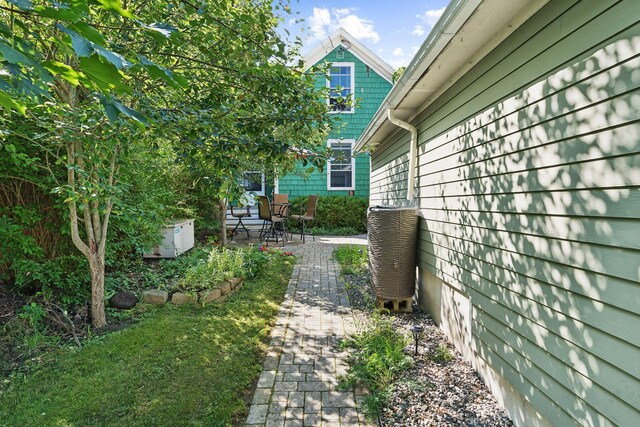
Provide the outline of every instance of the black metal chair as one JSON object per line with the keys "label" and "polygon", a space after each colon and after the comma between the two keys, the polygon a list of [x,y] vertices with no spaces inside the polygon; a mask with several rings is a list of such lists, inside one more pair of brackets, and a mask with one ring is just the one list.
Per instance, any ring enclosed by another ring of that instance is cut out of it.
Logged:
{"label": "black metal chair", "polygon": [[[249,206],[241,207],[243,208],[237,207],[235,212],[233,205],[230,205],[231,216],[238,219],[238,222],[232,231],[231,238],[233,239],[238,228],[241,227],[247,234],[247,238],[250,239],[250,232],[248,228],[243,224],[242,219],[251,217],[250,208]],[[239,208],[242,211],[238,211]]]}
{"label": "black metal chair", "polygon": [[306,222],[315,220],[316,214],[317,203],[319,196],[317,195],[311,195],[308,199],[306,206],[306,210],[304,214],[300,215],[291,215],[290,218],[301,222],[301,232],[300,234],[304,244],[305,242],[305,235],[310,235],[313,237],[313,241],[315,241],[315,237],[313,233],[305,233],[305,224]]}
{"label": "black metal chair", "polygon": [[258,196],[258,208],[259,218],[263,220],[263,224],[260,233],[259,240],[268,242],[275,240],[276,245],[281,238],[283,247],[287,236],[286,223],[286,216],[274,215],[270,201],[267,196]]}

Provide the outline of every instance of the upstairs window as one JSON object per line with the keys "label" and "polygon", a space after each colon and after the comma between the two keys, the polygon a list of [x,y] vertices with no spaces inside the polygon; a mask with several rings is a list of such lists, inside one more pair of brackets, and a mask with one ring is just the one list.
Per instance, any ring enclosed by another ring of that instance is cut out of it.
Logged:
{"label": "upstairs window", "polygon": [[330,91],[329,96],[329,104],[332,111],[336,112],[349,113],[353,113],[353,105],[347,105],[348,96],[354,93],[354,63],[333,63],[329,71],[329,78],[327,82]]}
{"label": "upstairs window", "polygon": [[328,144],[331,149],[332,154],[328,164],[328,190],[351,190],[355,189],[354,182],[354,166],[355,160],[352,156],[352,147],[355,141],[353,140],[329,140]]}

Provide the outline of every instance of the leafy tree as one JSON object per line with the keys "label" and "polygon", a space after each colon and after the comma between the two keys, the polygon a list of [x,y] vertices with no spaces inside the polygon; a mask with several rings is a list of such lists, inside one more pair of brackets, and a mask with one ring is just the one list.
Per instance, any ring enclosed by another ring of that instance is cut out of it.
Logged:
{"label": "leafy tree", "polygon": [[92,280],[92,322],[95,327],[104,326],[104,267],[109,222],[119,190],[119,178],[124,156],[142,141],[153,144],[154,138],[165,137],[174,144],[179,157],[197,185],[202,185],[212,202],[223,210],[226,197],[239,193],[239,172],[249,163],[267,168],[291,168],[294,150],[319,148],[330,123],[323,94],[313,90],[313,73],[303,73],[300,64],[292,65],[297,46],[288,46],[275,31],[279,21],[273,8],[289,12],[287,0],[273,4],[255,0],[168,4],[155,1],[139,4],[137,9],[126,10],[120,0],[40,2],[25,0],[0,0],[0,106],[5,108],[6,120],[17,123],[26,117],[34,126],[30,133],[18,136],[10,132],[1,134],[6,148],[9,138],[22,137],[66,167],[66,183],[55,188],[68,205],[71,240],[88,261]]}
{"label": "leafy tree", "polygon": [[393,83],[396,83],[400,78],[403,74],[405,72],[406,68],[405,66],[402,66],[398,68],[393,72],[392,79]]}

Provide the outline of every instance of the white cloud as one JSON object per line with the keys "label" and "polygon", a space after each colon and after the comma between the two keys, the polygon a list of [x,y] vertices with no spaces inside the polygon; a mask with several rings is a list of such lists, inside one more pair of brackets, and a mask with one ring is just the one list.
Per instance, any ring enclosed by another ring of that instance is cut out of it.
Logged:
{"label": "white cloud", "polygon": [[420,18],[424,21],[427,26],[432,27],[433,27],[440,17],[444,11],[446,7],[441,7],[443,8],[437,9],[428,10],[422,15],[420,15]]}
{"label": "white cloud", "polygon": [[420,25],[416,25],[414,29],[411,34],[417,36],[421,36],[424,34],[425,30],[424,31],[424,26]]}
{"label": "white cloud", "polygon": [[395,56],[403,56],[404,54],[404,52],[402,48],[398,47],[394,49],[392,53]]}
{"label": "white cloud", "polygon": [[324,8],[313,7],[313,16],[308,17],[309,29],[309,36],[306,42],[314,42],[322,39],[326,37],[337,28],[342,27],[359,40],[368,40],[374,43],[378,42],[380,38],[378,33],[375,31],[373,21],[368,19],[357,16],[352,8],[335,8],[331,10]]}
{"label": "white cloud", "polygon": [[331,16],[329,10],[326,8],[321,8],[313,7],[313,15],[308,18],[310,34],[310,40],[319,40],[323,38],[327,35],[325,27],[330,26],[331,24]]}
{"label": "white cloud", "polygon": [[338,9],[334,9],[333,11],[335,16],[339,18],[342,17],[349,15],[352,11],[352,9],[348,8],[342,8]]}
{"label": "white cloud", "polygon": [[396,69],[402,66],[406,66],[409,62],[409,61],[403,58],[401,59],[395,59],[387,62],[392,66],[393,69]]}
{"label": "white cloud", "polygon": [[339,18],[338,25],[342,27],[359,40],[371,40],[374,44],[378,42],[380,38],[378,34],[374,29],[373,21],[367,19],[361,18],[353,14],[352,14]]}

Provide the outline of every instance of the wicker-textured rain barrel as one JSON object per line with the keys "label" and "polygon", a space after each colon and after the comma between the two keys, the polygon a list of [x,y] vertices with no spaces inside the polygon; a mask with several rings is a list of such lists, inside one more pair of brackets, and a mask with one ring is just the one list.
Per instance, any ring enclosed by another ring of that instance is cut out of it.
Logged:
{"label": "wicker-textured rain barrel", "polygon": [[418,225],[417,209],[392,206],[374,206],[369,209],[368,220],[369,265],[372,279],[372,286],[375,296],[380,299],[395,300],[411,298],[414,294],[415,284],[416,258],[416,248]]}

